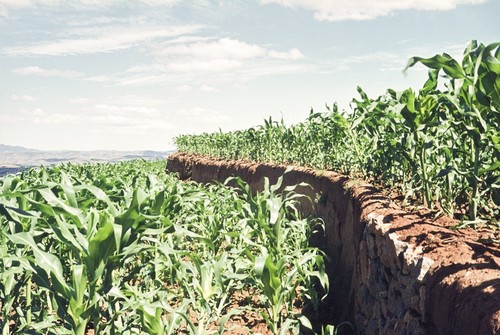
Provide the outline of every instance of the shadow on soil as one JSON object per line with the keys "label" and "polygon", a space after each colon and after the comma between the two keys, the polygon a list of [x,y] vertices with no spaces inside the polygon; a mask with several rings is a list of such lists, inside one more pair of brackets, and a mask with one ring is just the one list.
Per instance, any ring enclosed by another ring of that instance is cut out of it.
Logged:
{"label": "shadow on soil", "polygon": [[[334,302],[335,296],[334,292],[331,288],[327,295],[319,303],[316,309],[314,307],[312,303],[306,303],[302,311],[303,314],[308,317],[312,324],[314,332],[317,334],[322,334],[322,329],[325,329],[329,325],[334,325],[336,330],[335,335],[354,335],[358,334],[355,330],[354,325],[341,319],[341,315],[345,315],[345,311],[336,311]],[[323,251],[326,254],[328,254],[326,235],[323,227],[319,225],[315,230],[310,239],[309,243],[311,247],[316,247]],[[333,268],[331,260],[327,258],[325,266],[331,287],[334,283]],[[315,284],[318,297],[322,297],[325,296],[325,292],[319,283]],[[313,334],[313,333],[305,329],[301,329],[301,334]],[[330,334],[325,331],[325,335]]]}

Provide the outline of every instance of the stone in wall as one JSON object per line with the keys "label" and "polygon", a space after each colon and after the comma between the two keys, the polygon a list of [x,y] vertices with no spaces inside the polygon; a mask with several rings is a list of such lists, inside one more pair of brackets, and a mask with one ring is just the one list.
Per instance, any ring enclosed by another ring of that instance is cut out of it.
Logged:
{"label": "stone in wall", "polygon": [[[283,187],[304,182],[312,186],[301,190],[311,197],[320,201],[313,207],[304,204],[303,213],[307,215],[313,213],[325,221],[325,247],[331,259],[328,271],[331,281],[333,300],[328,309],[333,311],[332,319],[337,323],[348,321],[354,324],[358,334],[444,334],[468,335],[472,334],[491,335],[500,334],[500,249],[497,245],[480,243],[482,231],[453,231],[448,228],[453,222],[446,218],[433,219],[424,213],[407,213],[372,186],[362,181],[353,181],[344,176],[328,171],[320,171],[304,168],[294,168],[284,176]],[[268,178],[272,184],[286,171],[286,166],[238,161],[221,160],[185,154],[175,154],[168,157],[167,171],[179,174],[182,179],[188,178],[201,182],[222,181],[231,176],[237,176],[243,179],[255,190],[262,189],[264,178]]]}

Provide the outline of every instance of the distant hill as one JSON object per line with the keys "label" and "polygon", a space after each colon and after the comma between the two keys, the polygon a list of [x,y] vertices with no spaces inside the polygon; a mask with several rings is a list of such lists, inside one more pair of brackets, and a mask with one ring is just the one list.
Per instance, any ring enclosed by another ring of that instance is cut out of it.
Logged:
{"label": "distant hill", "polygon": [[36,152],[40,150],[26,148],[24,147],[19,146],[15,146],[0,144],[0,153],[7,152]]}
{"label": "distant hill", "polygon": [[135,159],[146,159],[146,160],[166,158],[172,151],[153,151],[149,150],[139,151],[118,151],[110,150],[88,151],[47,151],[30,149],[18,146],[12,146],[0,144],[0,177],[6,174],[19,172],[26,168],[31,167],[45,165],[45,166],[68,162],[76,163],[95,162],[114,162]]}

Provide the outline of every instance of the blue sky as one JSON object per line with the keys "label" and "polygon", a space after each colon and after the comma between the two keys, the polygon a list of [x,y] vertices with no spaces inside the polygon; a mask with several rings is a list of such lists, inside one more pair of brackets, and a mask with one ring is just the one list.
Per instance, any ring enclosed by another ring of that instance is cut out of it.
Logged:
{"label": "blue sky", "polygon": [[500,38],[500,0],[335,0],[325,1],[301,0],[194,0],[190,1],[160,0],[121,1],[115,0],[0,0],[0,143],[49,150],[87,150],[100,149],[139,150],[143,149],[162,150],[174,148],[172,138],[179,134],[241,129],[261,124],[264,118],[284,119],[286,123],[301,122],[311,110],[324,111],[326,103],[338,102],[341,109],[349,109],[349,102],[357,97],[356,86],[361,86],[372,98],[382,94],[388,88],[402,90],[408,87],[418,88],[425,81],[426,71],[421,67],[412,68],[405,76],[402,71],[410,56],[428,56],[446,52],[458,58],[468,40],[475,39],[484,43],[498,42]]}

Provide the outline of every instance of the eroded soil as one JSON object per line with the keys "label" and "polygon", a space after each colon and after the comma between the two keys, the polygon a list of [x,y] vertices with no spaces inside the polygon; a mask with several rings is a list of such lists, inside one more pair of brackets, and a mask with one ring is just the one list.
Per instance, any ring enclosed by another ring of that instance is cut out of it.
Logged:
{"label": "eroded soil", "polygon": [[[424,257],[431,259],[433,263],[424,279],[427,287],[426,318],[430,333],[445,334],[451,333],[462,334],[500,334],[500,261],[499,230],[484,228],[474,230],[470,228],[456,230],[450,229],[459,224],[458,220],[442,215],[436,217],[436,214],[422,207],[408,207],[404,209],[398,203],[399,196],[390,191],[381,191],[367,182],[358,180],[354,181],[346,177],[330,171],[320,171],[302,167],[297,167],[286,175],[284,184],[292,185],[304,182],[312,186],[315,192],[307,194],[314,198],[316,193],[329,195],[327,202],[336,199],[344,199],[346,192],[350,192],[352,200],[338,200],[340,203],[328,203],[321,214],[324,220],[338,221],[338,217],[329,217],[334,214],[329,207],[341,209],[345,206],[359,209],[360,227],[354,227],[352,234],[359,234],[370,220],[369,215],[376,214],[389,226],[388,234],[397,234],[399,240],[407,243]],[[286,166],[265,163],[263,164],[245,161],[230,161],[179,153],[169,157],[167,169],[180,175],[181,179],[191,178],[199,182],[223,181],[228,177],[236,175],[248,182],[253,189],[261,189],[263,177],[268,177],[272,183],[285,172]],[[343,262],[357,262],[356,255],[352,255],[352,259]]]}

